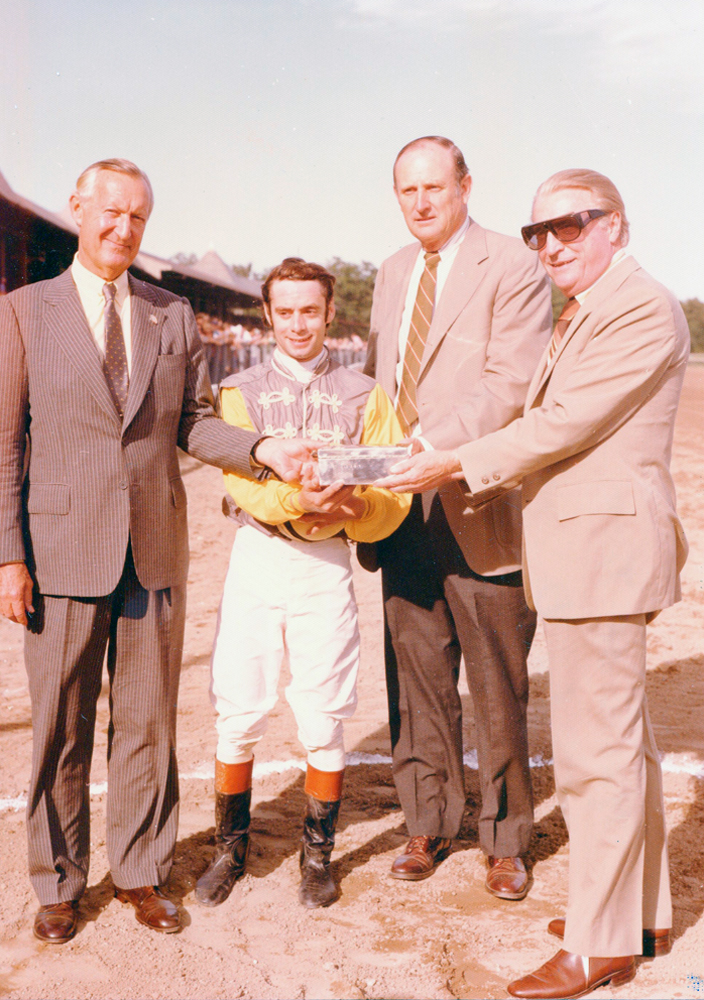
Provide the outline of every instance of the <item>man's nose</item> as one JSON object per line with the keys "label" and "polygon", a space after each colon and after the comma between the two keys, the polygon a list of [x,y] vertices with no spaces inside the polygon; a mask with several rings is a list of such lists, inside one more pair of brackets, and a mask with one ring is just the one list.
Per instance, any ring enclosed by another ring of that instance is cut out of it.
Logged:
{"label": "man's nose", "polygon": [[543,252],[550,255],[559,252],[565,245],[550,231],[548,231],[545,247]]}
{"label": "man's nose", "polygon": [[131,221],[128,215],[120,215],[117,220],[115,226],[115,231],[120,239],[127,240],[131,233]]}
{"label": "man's nose", "polygon": [[419,213],[423,213],[428,209],[429,201],[427,194],[423,189],[419,189],[416,198],[416,211]]}
{"label": "man's nose", "polygon": [[291,322],[291,327],[292,331],[296,332],[304,329],[303,314],[295,310],[292,315]]}

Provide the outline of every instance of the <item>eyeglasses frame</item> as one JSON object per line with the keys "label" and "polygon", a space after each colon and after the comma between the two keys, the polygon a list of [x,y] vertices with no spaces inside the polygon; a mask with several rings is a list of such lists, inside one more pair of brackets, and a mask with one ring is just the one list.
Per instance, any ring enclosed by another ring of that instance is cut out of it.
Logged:
{"label": "eyeglasses frame", "polygon": [[[530,249],[538,252],[546,247],[547,235],[549,231],[560,243],[570,243],[577,240],[586,226],[593,220],[611,214],[605,210],[597,209],[591,209],[575,213],[571,213],[548,220],[523,226],[521,230],[521,235],[525,244]],[[578,233],[571,239],[562,239],[558,234],[555,227],[557,223],[571,222],[578,227]],[[532,237],[536,238],[537,245],[533,246],[530,241]],[[541,246],[541,235],[543,239]]]}

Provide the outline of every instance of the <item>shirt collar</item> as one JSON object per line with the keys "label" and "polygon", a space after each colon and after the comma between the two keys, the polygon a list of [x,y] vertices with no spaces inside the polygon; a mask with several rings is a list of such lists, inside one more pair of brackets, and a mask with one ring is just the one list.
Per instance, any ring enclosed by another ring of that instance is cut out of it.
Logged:
{"label": "shirt collar", "polygon": [[595,286],[600,282],[605,275],[629,256],[625,248],[622,247],[614,254],[607,268],[590,287],[576,294],[575,297],[581,306]]}
{"label": "shirt collar", "polygon": [[[103,298],[103,286],[108,282],[85,267],[80,261],[76,252],[71,267],[72,277],[81,294],[86,294]],[[121,305],[129,294],[128,272],[124,271],[112,282],[116,287],[116,297],[118,305]]]}
{"label": "shirt collar", "polygon": [[451,249],[460,243],[464,237],[469,227],[470,221],[469,216],[466,215],[463,223],[443,246],[439,249],[439,253],[442,254]]}
{"label": "shirt collar", "polygon": [[327,362],[328,356],[327,348],[323,347],[322,351],[314,358],[300,362],[286,354],[277,346],[274,352],[274,359],[280,368],[285,369],[295,380],[306,384],[312,381]]}

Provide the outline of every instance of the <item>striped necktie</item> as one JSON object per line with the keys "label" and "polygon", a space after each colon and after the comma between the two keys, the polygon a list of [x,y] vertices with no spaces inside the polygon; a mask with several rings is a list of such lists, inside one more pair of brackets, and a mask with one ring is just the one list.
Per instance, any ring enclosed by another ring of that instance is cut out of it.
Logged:
{"label": "striped necktie", "polygon": [[424,349],[432,320],[434,306],[437,277],[437,269],[441,255],[435,251],[424,253],[425,265],[419,284],[409,330],[405,353],[403,370],[396,409],[404,433],[408,435],[418,420],[418,412],[416,398],[416,388]]}
{"label": "striped necktie", "polygon": [[116,309],[115,301],[116,287],[113,283],[103,285],[105,304],[104,319],[105,329],[105,354],[103,364],[104,374],[120,418],[122,420],[128,393],[129,379],[125,345],[121,321]]}
{"label": "striped necktie", "polygon": [[557,320],[549,346],[548,351],[547,367],[550,367],[560,343],[573,317],[580,308],[580,304],[577,299],[573,297],[567,300]]}

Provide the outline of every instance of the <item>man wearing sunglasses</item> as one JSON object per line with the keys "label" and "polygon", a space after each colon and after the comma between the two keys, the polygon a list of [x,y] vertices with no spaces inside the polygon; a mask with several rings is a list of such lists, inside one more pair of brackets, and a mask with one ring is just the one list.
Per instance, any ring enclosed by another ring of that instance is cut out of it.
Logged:
{"label": "man wearing sunglasses", "polygon": [[568,301],[530,387],[523,417],[504,428],[452,451],[424,453],[398,464],[380,485],[405,491],[429,488],[454,478],[467,482],[471,502],[480,503],[496,489],[522,482],[525,587],[544,622],[549,658],[553,747],[557,793],[570,834],[569,888],[566,918],[551,921],[549,932],[564,939],[564,948],[538,970],[508,985],[512,996],[528,998],[577,997],[609,981],[616,987],[635,976],[635,954],[660,955],[670,951],[671,908],[660,762],[649,719],[645,690],[646,623],[680,598],[679,574],[686,559],[687,543],[676,512],[674,487],[669,470],[674,422],[689,351],[689,331],[679,302],[627,255],[628,225],[622,200],[611,180],[590,170],[567,170],[554,175],[539,188],[533,204],[533,222],[521,232]]}

